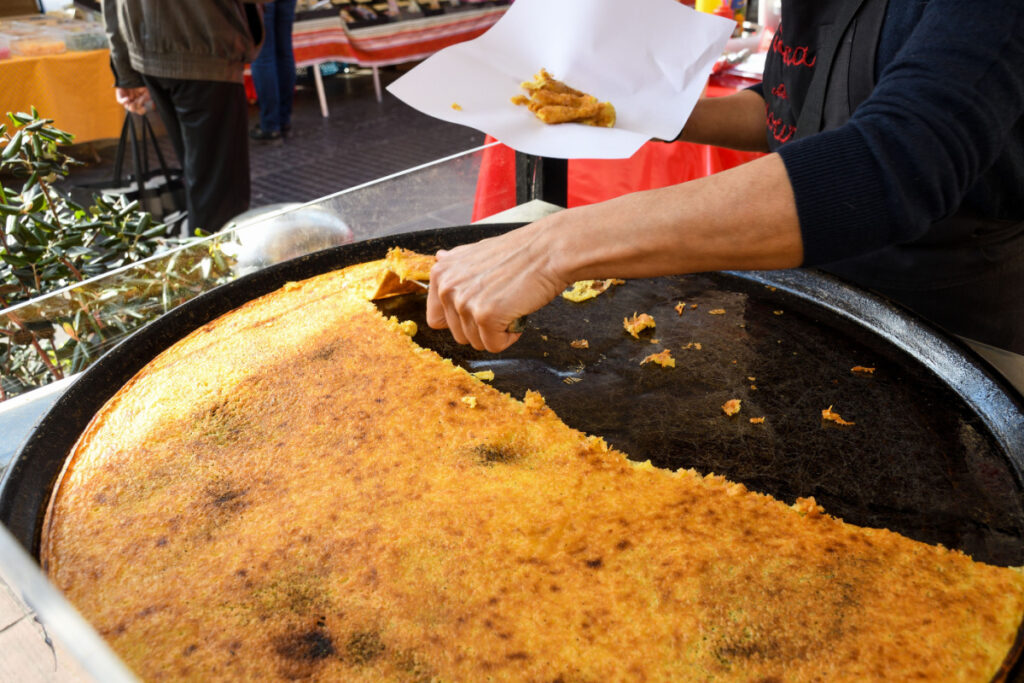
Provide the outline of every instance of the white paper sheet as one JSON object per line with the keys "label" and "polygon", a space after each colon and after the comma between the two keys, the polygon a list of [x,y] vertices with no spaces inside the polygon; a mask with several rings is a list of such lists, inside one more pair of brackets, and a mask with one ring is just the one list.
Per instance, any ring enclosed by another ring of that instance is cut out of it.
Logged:
{"label": "white paper sheet", "polygon": [[[494,26],[480,37],[441,50],[390,85],[387,90],[419,111],[443,120],[475,128],[524,153],[555,158],[630,158],[649,138],[672,139],[677,136],[700,96],[713,63],[720,55],[735,26],[733,21],[691,9],[673,0],[517,0]],[[519,84],[530,80],[543,67],[556,78],[615,106],[618,119],[613,129],[576,124],[543,125],[526,107],[513,105],[509,99],[523,92]]]}

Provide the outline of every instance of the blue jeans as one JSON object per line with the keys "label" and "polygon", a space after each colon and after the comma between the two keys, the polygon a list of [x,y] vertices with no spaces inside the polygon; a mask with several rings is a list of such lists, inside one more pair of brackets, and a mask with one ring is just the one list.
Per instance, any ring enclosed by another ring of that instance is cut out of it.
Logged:
{"label": "blue jeans", "polygon": [[251,74],[258,99],[260,126],[264,131],[275,132],[290,124],[296,75],[292,38],[292,30],[296,8],[296,0],[276,0],[264,4],[265,41],[258,55],[251,65]]}

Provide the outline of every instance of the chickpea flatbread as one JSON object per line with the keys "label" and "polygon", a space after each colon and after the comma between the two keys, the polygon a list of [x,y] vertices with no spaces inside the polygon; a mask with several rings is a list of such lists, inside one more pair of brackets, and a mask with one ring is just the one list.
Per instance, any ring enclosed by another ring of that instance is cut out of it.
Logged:
{"label": "chickpea flatbread", "polygon": [[1018,571],[978,563],[959,552],[910,540],[890,531],[853,526],[824,513],[812,498],[789,505],[716,476],[631,462],[604,442],[567,427],[534,391],[513,399],[417,344],[371,302],[385,264],[378,260],[287,285],[197,329],[156,357],[101,409],[76,444],[57,483],[44,524],[41,561],[52,580],[142,680],[496,681],[729,680],[989,680],[1010,651],[1024,612],[1024,578]]}

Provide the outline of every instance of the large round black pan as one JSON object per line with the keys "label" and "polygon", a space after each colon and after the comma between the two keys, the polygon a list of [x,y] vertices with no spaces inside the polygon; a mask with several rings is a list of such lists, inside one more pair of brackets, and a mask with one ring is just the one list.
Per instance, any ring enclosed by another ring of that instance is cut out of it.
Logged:
{"label": "large round black pan", "polygon": [[[858,525],[889,528],[916,539],[960,549],[982,562],[1024,566],[1024,402],[966,349],[917,321],[899,308],[813,271],[718,273],[634,281],[581,304],[560,299],[529,317],[522,340],[501,354],[480,353],[454,343],[447,332],[426,327],[422,295],[380,301],[386,312],[419,322],[418,342],[472,370],[494,369],[496,387],[520,398],[528,387],[539,391],[568,425],[602,437],[634,458],[670,468],[691,467],[703,473],[714,472],[790,503],[798,496],[814,496],[828,512]],[[31,552],[37,553],[42,516],[65,458],[95,412],[151,358],[199,326],[286,283],[382,256],[395,244],[426,253],[474,240],[512,226],[470,226],[420,232],[356,243],[309,255],[251,274],[194,299],[136,332],[87,370],[54,405],[22,447],[0,484],[0,519]],[[622,319],[636,312],[652,314],[658,326],[637,341],[623,332]],[[670,348],[677,365],[671,370],[639,361],[661,348]],[[846,427],[822,420],[821,410],[830,407],[855,425]],[[741,414],[730,419],[720,408],[730,398],[742,399]],[[586,338],[590,348],[574,348],[569,342]],[[875,368],[872,374],[851,372],[854,366]],[[751,424],[747,418],[764,416],[764,424]]]}

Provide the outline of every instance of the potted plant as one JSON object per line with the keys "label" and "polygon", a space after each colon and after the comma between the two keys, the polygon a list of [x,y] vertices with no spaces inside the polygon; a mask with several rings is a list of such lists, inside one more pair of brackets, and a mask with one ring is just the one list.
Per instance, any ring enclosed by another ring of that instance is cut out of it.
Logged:
{"label": "potted plant", "polygon": [[109,344],[197,294],[229,278],[231,261],[221,250],[219,241],[168,237],[166,227],[128,198],[94,195],[90,205],[79,204],[61,187],[75,161],[60,149],[73,141],[73,135],[52,126],[53,120],[40,117],[34,106],[30,113],[8,113],[6,123],[0,123],[0,401],[85,369]]}

